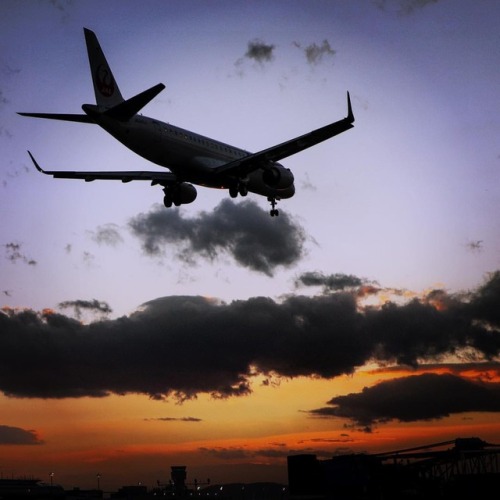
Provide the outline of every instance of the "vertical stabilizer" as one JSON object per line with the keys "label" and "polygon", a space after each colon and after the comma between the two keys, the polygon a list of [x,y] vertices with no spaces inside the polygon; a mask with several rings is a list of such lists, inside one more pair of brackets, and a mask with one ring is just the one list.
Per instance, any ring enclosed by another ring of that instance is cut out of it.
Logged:
{"label": "vertical stabilizer", "polygon": [[121,103],[124,100],[98,41],[95,33],[88,29],[84,28],[86,42],[91,72],[97,104],[109,108]]}

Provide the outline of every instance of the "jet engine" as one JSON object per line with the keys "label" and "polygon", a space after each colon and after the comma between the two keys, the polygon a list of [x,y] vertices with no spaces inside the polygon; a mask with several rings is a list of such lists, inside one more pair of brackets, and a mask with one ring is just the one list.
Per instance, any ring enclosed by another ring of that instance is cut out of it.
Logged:
{"label": "jet engine", "polygon": [[197,195],[197,190],[193,185],[188,183],[183,182],[179,183],[165,186],[164,189],[165,196],[164,199],[164,203],[166,207],[171,207],[173,203],[175,206],[179,206],[182,204],[187,204],[191,203],[196,199]]}
{"label": "jet engine", "polygon": [[262,178],[265,184],[270,187],[276,189],[287,189],[292,185],[294,181],[294,177],[291,171],[279,164],[276,164],[267,168],[263,171]]}

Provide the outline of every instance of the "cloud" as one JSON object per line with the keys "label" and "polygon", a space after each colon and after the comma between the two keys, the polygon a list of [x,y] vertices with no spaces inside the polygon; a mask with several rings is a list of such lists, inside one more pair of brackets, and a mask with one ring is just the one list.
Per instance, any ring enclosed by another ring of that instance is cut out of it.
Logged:
{"label": "cloud", "polygon": [[90,267],[94,264],[95,258],[95,256],[91,253],[92,252],[84,251],[82,255],[82,257],[84,264]]}
{"label": "cloud", "polygon": [[238,75],[243,77],[244,73],[243,69],[246,61],[252,61],[258,63],[258,66],[263,67],[267,63],[274,61],[274,55],[275,45],[266,43],[259,39],[254,39],[248,43],[247,50],[244,56],[237,59],[238,60],[234,63]]}
{"label": "cloud", "polygon": [[352,421],[354,425],[363,427],[367,431],[371,431],[373,425],[395,420],[406,422],[441,419],[454,414],[469,412],[500,412],[500,383],[491,383],[463,378],[455,375],[426,373],[382,382],[370,388],[366,388],[361,392],[335,397],[326,403],[330,406],[309,411],[313,416],[344,418]]}
{"label": "cloud", "polygon": [[77,319],[81,318],[83,310],[93,312],[97,312],[105,314],[108,314],[112,312],[111,307],[107,303],[103,301],[98,301],[96,298],[91,300],[82,300],[64,301],[59,303],[58,307],[62,309],[73,308]]}
{"label": "cloud", "polygon": [[93,240],[99,244],[103,244],[111,246],[117,246],[118,244],[123,242],[123,239],[116,224],[111,223],[98,227],[95,231],[91,232],[91,236]]}
{"label": "cloud", "polygon": [[466,248],[470,251],[476,253],[480,253],[483,249],[483,240],[475,240],[473,241],[468,241],[466,245]]}
{"label": "cloud", "polygon": [[440,0],[373,0],[374,5],[375,5],[380,9],[385,11],[391,9],[389,10],[394,10],[400,15],[411,15],[416,11],[421,9],[431,4],[437,3]]}
{"label": "cloud", "polygon": [[326,457],[331,458],[332,452],[321,450],[322,449],[316,450],[311,448],[291,449],[283,445],[275,445],[274,447],[251,450],[247,449],[244,447],[216,447],[212,448],[204,447],[200,447],[198,450],[202,453],[217,459],[228,461],[235,460],[233,461],[253,459],[261,457],[268,458],[281,458],[285,459],[292,454],[299,454],[308,452],[320,457]]}
{"label": "cloud", "polygon": [[349,288],[359,287],[368,282],[352,275],[347,275],[342,273],[338,273],[330,275],[326,275],[318,271],[314,272],[306,272],[296,278],[295,283],[296,286],[322,286],[326,290],[335,290],[333,291],[343,290]]}
{"label": "cloud", "polygon": [[308,63],[313,66],[317,65],[323,61],[323,58],[329,57],[333,57],[336,52],[331,46],[329,42],[325,39],[320,46],[315,43],[311,44],[302,49],[302,45],[300,43],[296,42],[293,43],[296,47],[304,51],[305,56]]}
{"label": "cloud", "polygon": [[248,49],[244,56],[261,64],[272,61],[274,58],[274,53],[275,45],[266,43],[259,39],[254,39],[248,43]]}
{"label": "cloud", "polygon": [[252,452],[240,447],[234,447],[226,448],[220,447],[214,448],[200,447],[199,450],[202,453],[218,459],[225,460],[237,460],[250,458],[256,455]]}
{"label": "cloud", "polygon": [[60,398],[135,393],[148,395],[156,399],[171,397],[181,400],[205,393],[220,398],[251,394],[253,377],[258,374],[280,377],[312,376],[326,378],[353,373],[368,362],[419,367],[421,363],[438,362],[450,354],[467,356],[467,361],[474,360],[480,368],[481,362],[498,359],[500,351],[500,271],[496,271],[480,288],[465,295],[448,295],[443,291],[436,300],[436,293],[398,305],[389,301],[378,307],[361,307],[357,290],[341,291],[312,297],[290,296],[278,302],[264,296],[227,303],[196,296],[174,296],[159,298],[145,304],[130,316],[84,324],[76,320],[49,310],[42,311],[3,309],[0,314],[0,390],[10,397]]}
{"label": "cloud", "polygon": [[174,417],[160,417],[158,418],[149,418],[144,420],[149,421],[153,421],[174,422],[201,422],[202,420],[203,419],[192,417],[184,417],[180,418]]}
{"label": "cloud", "polygon": [[303,244],[306,238],[303,228],[290,218],[286,213],[282,212],[279,218],[272,218],[254,202],[249,200],[237,203],[225,198],[212,212],[202,212],[196,217],[190,218],[182,216],[179,209],[166,210],[158,204],[150,212],[138,215],[129,221],[130,231],[142,242],[142,248],[146,255],[154,257],[162,257],[165,247],[173,246],[178,249],[177,258],[193,264],[201,258],[213,261],[223,255],[230,255],[240,266],[271,276],[278,267],[289,267],[297,263],[304,254]]}
{"label": "cloud", "polygon": [[27,257],[21,252],[22,244],[13,242],[9,242],[11,243],[4,244],[5,249],[5,253],[6,259],[13,263],[17,263],[19,261],[31,266],[34,266],[38,263],[35,260]]}
{"label": "cloud", "polygon": [[17,427],[13,427],[4,425],[0,425],[0,445],[39,445],[44,443],[40,440],[36,432],[32,430],[25,430],[21,428]]}

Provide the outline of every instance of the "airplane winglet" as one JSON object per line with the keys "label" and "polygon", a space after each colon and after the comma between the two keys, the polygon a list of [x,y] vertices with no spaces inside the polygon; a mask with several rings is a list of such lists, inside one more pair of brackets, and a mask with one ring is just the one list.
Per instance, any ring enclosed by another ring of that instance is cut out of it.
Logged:
{"label": "airplane winglet", "polygon": [[347,92],[347,96],[348,112],[348,116],[345,118],[351,123],[353,123],[355,120],[352,109],[351,103],[350,96],[349,92]]}
{"label": "airplane winglet", "polygon": [[39,165],[29,150],[28,149],[28,153],[34,165],[38,171],[45,174],[46,173]]}

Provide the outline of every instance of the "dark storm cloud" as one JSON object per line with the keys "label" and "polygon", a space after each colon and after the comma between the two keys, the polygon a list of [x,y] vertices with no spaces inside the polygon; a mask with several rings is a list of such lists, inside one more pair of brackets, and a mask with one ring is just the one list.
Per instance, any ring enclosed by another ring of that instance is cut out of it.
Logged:
{"label": "dark storm cloud", "polygon": [[0,425],[0,445],[36,445],[43,444],[43,441],[41,441],[35,431],[31,430],[26,430],[21,428],[8,426],[4,425]]}
{"label": "dark storm cloud", "polygon": [[402,422],[406,422],[441,419],[450,415],[467,412],[500,412],[500,384],[466,379],[450,374],[439,375],[428,373],[420,375],[394,379],[389,381],[382,382],[370,388],[366,388],[361,392],[335,397],[326,403],[330,406],[310,411],[312,415],[324,417],[340,417],[352,421],[355,426],[363,427],[366,431],[370,431],[373,425],[395,420]]}
{"label": "dark storm cloud", "polygon": [[91,236],[93,240],[99,244],[105,244],[111,246],[116,246],[124,241],[120,233],[119,228],[116,224],[110,223],[99,227],[95,231],[91,232]]}
{"label": "dark storm cloud", "polygon": [[107,303],[103,301],[98,301],[99,300],[95,299],[89,300],[82,300],[64,301],[59,303],[58,307],[62,309],[73,308],[77,318],[80,319],[83,311],[89,311],[95,313],[110,314],[112,311],[111,307]]}
{"label": "dark storm cloud", "polygon": [[[290,296],[279,302],[263,297],[223,303],[201,297],[173,296],[150,301],[128,317],[85,324],[53,311],[14,310],[6,308],[0,312],[0,388],[7,396],[54,398],[89,396],[100,397],[110,394],[141,393],[158,400],[169,396],[183,400],[204,392],[220,398],[251,393],[252,378],[256,373],[278,377],[314,376],[328,378],[351,373],[368,362],[417,366],[422,362],[440,362],[445,355],[458,354],[464,350],[477,362],[496,359],[500,352],[500,272],[496,272],[478,289],[465,296],[454,296],[435,291],[420,300],[415,299],[403,305],[388,303],[380,307],[360,307],[356,289],[312,297]],[[485,395],[486,386],[468,384]]]}
{"label": "dark storm cloud", "polygon": [[303,228],[282,212],[279,218],[272,218],[254,202],[247,200],[238,204],[226,198],[212,212],[201,212],[197,217],[189,218],[181,215],[180,210],[166,210],[158,205],[149,212],[135,217],[128,223],[132,234],[139,238],[144,252],[150,256],[162,256],[166,247],[173,246],[177,248],[177,258],[193,263],[201,258],[214,260],[224,254],[232,256],[238,264],[249,269],[272,276],[277,267],[288,267],[294,264],[303,256],[305,237]]}
{"label": "dark storm cloud", "polygon": [[37,264],[35,260],[27,257],[22,251],[22,244],[13,242],[11,242],[3,245],[5,249],[5,255],[6,259],[13,263],[22,262],[29,265],[33,266]]}
{"label": "dark storm cloud", "polygon": [[324,39],[321,45],[317,45],[315,42],[303,48],[301,44],[297,42],[294,42],[294,45],[298,48],[304,51],[305,56],[309,65],[315,66],[324,60],[322,59],[328,57],[333,57],[336,52],[331,46],[328,40]]}

